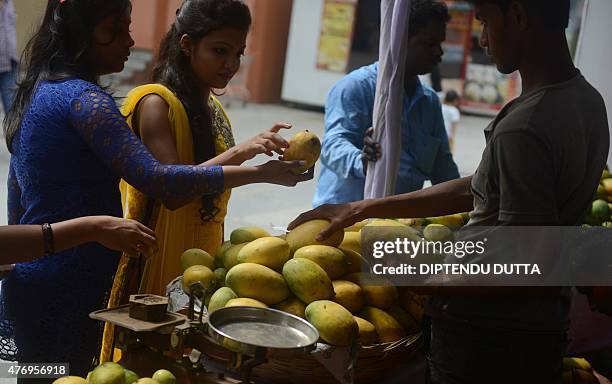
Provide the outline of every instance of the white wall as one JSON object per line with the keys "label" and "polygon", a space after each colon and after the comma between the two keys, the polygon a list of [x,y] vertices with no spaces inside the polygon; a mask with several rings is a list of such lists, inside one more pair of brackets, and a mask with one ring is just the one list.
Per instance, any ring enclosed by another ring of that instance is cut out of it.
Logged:
{"label": "white wall", "polygon": [[294,0],[293,4],[292,15],[283,85],[281,98],[286,101],[301,103],[316,106],[323,106],[328,92],[334,84],[345,75],[341,73],[316,69],[322,15],[324,0]]}
{"label": "white wall", "polygon": [[[608,122],[612,125],[612,22],[612,1],[608,0],[588,0],[586,7],[586,12],[583,21],[580,39],[576,56],[576,63],[578,67],[593,86],[599,90],[605,100],[608,113]],[[608,158],[608,164],[612,164],[612,150]]]}

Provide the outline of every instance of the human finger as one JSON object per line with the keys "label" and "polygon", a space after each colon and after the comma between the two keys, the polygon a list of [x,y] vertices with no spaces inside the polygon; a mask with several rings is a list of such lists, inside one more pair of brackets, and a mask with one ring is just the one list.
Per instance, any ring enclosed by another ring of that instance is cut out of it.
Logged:
{"label": "human finger", "polygon": [[139,241],[144,244],[147,248],[151,248],[152,250],[157,251],[157,242],[155,237],[143,233]]}
{"label": "human finger", "polygon": [[338,221],[332,220],[328,226],[324,229],[316,236],[316,240],[318,241],[322,241],[328,238],[334,233],[341,229],[341,223]]}
{"label": "human finger", "polygon": [[306,171],[306,172],[299,175],[298,176],[298,181],[301,182],[312,180],[314,177],[314,166],[310,168]]}
{"label": "human finger", "polygon": [[366,154],[372,157],[375,156],[376,152],[377,152],[375,148],[372,146],[366,145],[365,147],[364,145],[363,152]]}
{"label": "human finger", "polygon": [[292,128],[292,124],[280,122],[279,122],[275,124],[274,125],[270,130],[272,132],[278,132],[282,129],[290,129]]}
{"label": "human finger", "polygon": [[320,218],[320,216],[318,212],[318,209],[315,209],[308,211],[301,214],[290,223],[286,229],[291,230],[303,223],[311,220],[315,218]]}
{"label": "human finger", "polygon": [[272,143],[277,147],[282,148],[288,148],[289,146],[289,142],[283,138],[280,134],[276,133],[270,133],[264,137],[269,140],[273,142]]}
{"label": "human finger", "polygon": [[255,144],[255,147],[258,153],[268,153],[269,151],[269,149],[262,143],[258,143],[260,144]]}
{"label": "human finger", "polygon": [[129,220],[133,222],[134,222],[137,227],[143,232],[153,237],[155,237],[155,233],[152,229],[145,225],[135,220]]}
{"label": "human finger", "polygon": [[377,158],[375,151],[370,148],[365,147],[362,152],[364,156],[367,160],[372,162],[376,162]]}
{"label": "human finger", "polygon": [[282,161],[282,164],[284,164],[287,170],[288,169],[294,169],[298,168],[303,167],[306,165],[306,161],[302,160],[295,160],[291,161]]}

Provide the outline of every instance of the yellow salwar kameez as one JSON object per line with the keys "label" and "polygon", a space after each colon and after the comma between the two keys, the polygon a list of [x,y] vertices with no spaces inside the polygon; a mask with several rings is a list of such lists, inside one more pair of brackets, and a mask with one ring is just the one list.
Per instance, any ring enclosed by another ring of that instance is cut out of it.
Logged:
{"label": "yellow salwar kameez", "polygon": [[[160,202],[150,198],[122,180],[120,184],[124,217],[137,220],[155,230],[159,248],[159,252],[145,263],[139,288],[140,293],[151,293],[165,296],[166,285],[181,274],[180,257],[183,251],[192,248],[200,248],[212,254],[223,243],[223,224],[231,191],[227,190],[214,200],[215,214],[213,218],[203,222],[199,211],[202,206],[201,198],[173,211],[166,209]],[[194,164],[194,153],[192,135],[187,114],[183,105],[171,90],[160,84],[151,84],[135,88],[128,95],[121,110],[129,125],[133,129],[132,119],[139,102],[148,95],[155,94],[163,98],[169,106],[168,116],[175,141],[180,164]],[[212,118],[212,130],[217,156],[235,145],[229,119],[219,101],[212,94],[208,100]],[[131,271],[139,267],[139,261],[124,254],[121,259],[115,277],[108,306],[112,307],[117,306],[126,299],[126,289]],[[110,361],[114,334],[114,327],[107,323],[105,327],[100,362]]]}

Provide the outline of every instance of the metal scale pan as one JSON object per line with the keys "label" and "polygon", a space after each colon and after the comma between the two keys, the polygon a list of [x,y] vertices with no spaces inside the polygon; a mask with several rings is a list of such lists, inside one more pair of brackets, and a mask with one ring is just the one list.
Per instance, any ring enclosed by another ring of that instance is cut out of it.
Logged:
{"label": "metal scale pan", "polygon": [[282,357],[288,357],[305,355],[315,349],[316,343],[319,338],[319,333],[311,324],[301,318],[275,309],[252,307],[225,307],[211,313],[205,325],[206,331],[215,342],[233,352],[249,356]]}

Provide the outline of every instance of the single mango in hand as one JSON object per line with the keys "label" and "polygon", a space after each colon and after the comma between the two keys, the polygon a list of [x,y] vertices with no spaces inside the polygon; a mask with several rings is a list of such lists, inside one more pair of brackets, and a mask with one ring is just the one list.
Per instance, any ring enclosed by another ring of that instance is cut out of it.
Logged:
{"label": "single mango in hand", "polygon": [[303,173],[314,165],[320,156],[321,150],[321,143],[318,137],[313,133],[306,130],[294,135],[289,141],[289,147],[284,152],[283,159],[287,161],[302,160],[306,162],[306,165],[302,167],[293,169],[292,172],[299,174]]}

